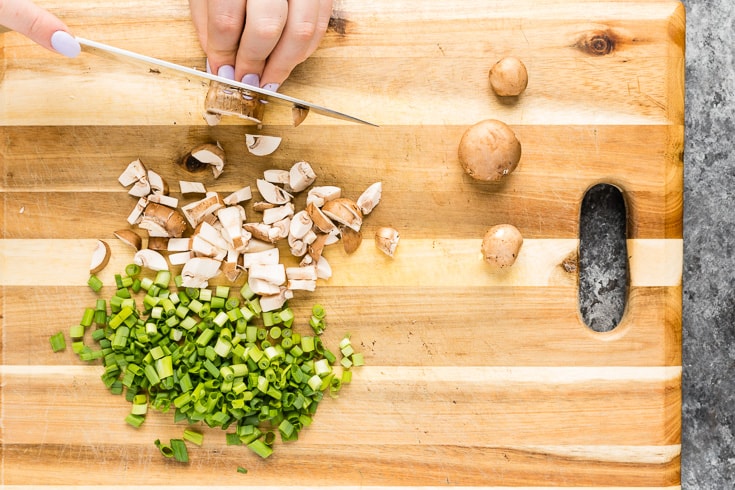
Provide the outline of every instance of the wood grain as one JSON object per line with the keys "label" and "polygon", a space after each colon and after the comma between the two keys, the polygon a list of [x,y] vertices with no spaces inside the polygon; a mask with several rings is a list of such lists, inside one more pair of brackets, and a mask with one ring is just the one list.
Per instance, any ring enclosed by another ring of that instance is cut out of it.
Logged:
{"label": "wood grain", "polygon": [[[191,488],[232,485],[271,488],[444,488],[450,486],[526,489],[680,489],[682,236],[684,120],[684,7],[669,0],[549,0],[421,2],[335,0],[331,27],[315,55],[296,69],[281,91],[380,124],[373,129],[313,115],[294,129],[289,111],[267,110],[262,128],[230,118],[211,128],[201,118],[206,87],[198,81],[172,78],[83,54],[75,60],[60,59],[13,32],[0,33],[0,400],[2,411],[0,485],[8,489],[55,488],[65,485],[138,489],[182,483]],[[76,323],[97,296],[86,287],[88,261],[96,239],[106,239],[112,247],[112,261],[100,275],[109,296],[113,275],[131,261],[132,251],[113,237],[136,202],[117,182],[118,174],[136,157],[164,176],[178,198],[178,180],[196,180],[223,194],[254,183],[264,170],[309,160],[323,185],[338,185],[352,198],[377,179],[383,182],[383,201],[365,221],[365,243],[351,256],[335,245],[325,251],[335,275],[291,302],[299,320],[318,301],[328,310],[327,345],[349,332],[368,362],[338,398],[323,400],[314,423],[293,443],[279,443],[273,458],[262,460],[242,447],[226,446],[223,431],[205,428],[205,445],[191,450],[191,464],[177,465],[160,457],[152,441],[181,435],[170,414],[153,413],[139,431],[122,422],[130,405],[105,391],[98,364],[83,365],[70,351],[51,353],[47,337]],[[620,187],[627,207],[629,270],[627,307],[621,323],[612,332],[595,333],[582,322],[578,304],[579,214],[585,191],[599,182]],[[81,36],[195,67],[205,66],[184,1],[39,0]],[[508,122],[524,145],[519,169],[501,184],[475,182],[461,171],[456,144],[468,126],[490,116]],[[489,273],[479,254],[479,243],[486,228],[503,221],[517,225],[526,239],[517,264],[505,273]],[[494,61],[510,53],[521,57],[531,73],[528,89],[514,104],[501,101],[488,89],[487,72]],[[222,177],[188,172],[178,162],[196,144],[217,141],[225,148],[229,160]],[[402,239],[394,259],[382,255],[370,244],[373,231],[384,224],[398,228]],[[246,133],[281,135],[281,147],[269,157],[254,158],[245,148]]]}

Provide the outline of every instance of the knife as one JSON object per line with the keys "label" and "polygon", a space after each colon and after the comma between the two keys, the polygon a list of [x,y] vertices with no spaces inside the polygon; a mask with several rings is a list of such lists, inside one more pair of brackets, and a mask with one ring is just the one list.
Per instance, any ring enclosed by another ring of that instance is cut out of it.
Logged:
{"label": "knife", "polygon": [[361,119],[319,105],[265,89],[241,83],[193,68],[187,67],[163,60],[129,51],[102,43],[78,37],[76,39],[84,51],[118,61],[134,61],[158,71],[164,69],[172,73],[183,75],[187,75],[201,79],[222,83],[248,92],[257,94],[261,100],[281,105],[286,105],[292,108],[307,109],[313,112],[324,116],[376,127],[377,125]]}

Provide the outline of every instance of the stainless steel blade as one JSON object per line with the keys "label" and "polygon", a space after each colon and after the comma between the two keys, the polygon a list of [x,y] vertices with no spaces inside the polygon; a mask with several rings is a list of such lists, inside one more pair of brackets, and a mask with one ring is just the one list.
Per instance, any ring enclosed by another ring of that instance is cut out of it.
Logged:
{"label": "stainless steel blade", "polygon": [[202,71],[159,59],[83,38],[77,37],[77,40],[85,51],[117,61],[128,62],[132,61],[152,69],[159,70],[163,69],[181,75],[186,75],[206,80],[218,82],[247,91],[252,94],[257,94],[259,99],[281,105],[286,105],[292,108],[308,109],[312,112],[329,117],[372,126],[378,126],[369,122],[316,104],[295,98],[279,93],[248,85]]}

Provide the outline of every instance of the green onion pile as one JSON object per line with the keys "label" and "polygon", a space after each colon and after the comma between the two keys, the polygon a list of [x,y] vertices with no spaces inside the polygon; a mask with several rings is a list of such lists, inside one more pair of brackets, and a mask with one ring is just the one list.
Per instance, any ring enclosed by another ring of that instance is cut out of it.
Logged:
{"label": "green onion pile", "polygon": [[[149,407],[164,412],[174,409],[174,422],[201,423],[226,430],[226,444],[246,445],[263,458],[270,457],[277,434],[283,442],[297,440],[300,429],[309,425],[325,392],[335,396],[343,384],[351,381],[352,367],[364,365],[363,355],[354,351],[348,334],[339,343],[339,358],[322,344],[321,335],[325,327],[323,306],[315,305],[309,320],[310,336],[294,331],[294,313],[287,305],[276,311],[262,312],[258,296],[245,284],[238,292],[225,285],[208,288],[182,288],[180,276],[173,278],[176,287],[170,287],[172,277],[170,271],[158,271],[154,277],[144,277],[139,266],[130,264],[123,275],[115,275],[117,291],[108,302],[98,298],[94,307],[86,308],[79,324],[71,327],[69,333],[73,350],[82,361],[102,360],[104,370],[101,379],[113,394],[123,394],[132,407],[125,421],[136,428],[143,424]],[[154,441],[162,454],[182,462],[189,461],[185,441],[201,446],[202,434],[188,428],[181,439],[171,439],[170,444]],[[50,338],[52,349],[57,352],[65,348],[63,333],[57,333]],[[88,282],[94,291],[99,291],[102,283],[93,275]],[[98,346],[93,347],[84,342],[87,330]]]}

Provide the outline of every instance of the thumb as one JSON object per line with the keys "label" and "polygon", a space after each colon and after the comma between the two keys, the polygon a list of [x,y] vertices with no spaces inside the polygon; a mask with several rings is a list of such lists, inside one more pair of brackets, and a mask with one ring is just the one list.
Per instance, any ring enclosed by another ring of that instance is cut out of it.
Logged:
{"label": "thumb", "polygon": [[58,18],[46,10],[36,5],[30,0],[7,0],[0,3],[0,24],[25,36],[43,47],[69,57],[76,57],[81,51],[80,45],[70,33],[68,27]]}

